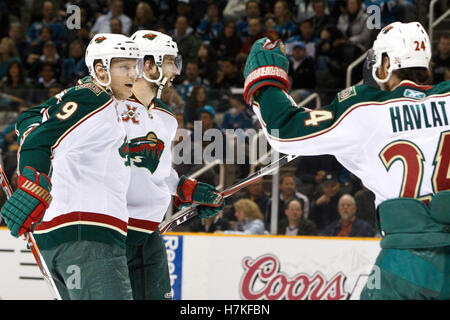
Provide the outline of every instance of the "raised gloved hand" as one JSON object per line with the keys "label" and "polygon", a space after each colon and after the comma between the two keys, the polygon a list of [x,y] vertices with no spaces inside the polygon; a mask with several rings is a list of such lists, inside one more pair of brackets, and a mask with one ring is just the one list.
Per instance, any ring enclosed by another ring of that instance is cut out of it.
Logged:
{"label": "raised gloved hand", "polygon": [[182,176],[178,184],[177,191],[177,195],[175,198],[175,205],[179,208],[187,204],[190,205],[194,202],[199,204],[198,211],[199,209],[199,217],[204,218],[209,218],[220,212],[225,206],[225,201],[221,193],[212,186],[208,184],[200,182],[194,179],[192,179]]}
{"label": "raised gloved hand", "polygon": [[50,194],[51,188],[51,182],[47,175],[38,172],[27,165],[19,177],[19,183],[18,188],[6,202],[1,209],[1,215],[11,233],[15,237],[19,237],[31,229],[33,223],[37,224],[41,221],[46,209],[48,208],[52,198]]}
{"label": "raised gloved hand", "polygon": [[265,37],[258,40],[254,43],[247,59],[244,71],[244,77],[245,81],[244,86],[244,101],[248,104],[250,104],[250,100],[259,88],[268,85],[276,86],[282,89],[289,90],[289,84],[288,72],[289,68],[289,61],[285,55],[285,47],[281,39],[274,42]]}

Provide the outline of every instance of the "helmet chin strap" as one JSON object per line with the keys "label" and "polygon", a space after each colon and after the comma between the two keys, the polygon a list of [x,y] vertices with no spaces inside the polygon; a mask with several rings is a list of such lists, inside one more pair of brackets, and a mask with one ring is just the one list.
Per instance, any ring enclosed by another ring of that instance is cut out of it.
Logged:
{"label": "helmet chin strap", "polygon": [[156,84],[158,87],[156,98],[160,99],[162,92],[168,80],[168,78],[163,76],[162,70],[160,70],[160,75],[158,79],[150,79],[145,73],[144,71],[143,76],[143,78],[148,82]]}
{"label": "helmet chin strap", "polygon": [[163,90],[168,80],[167,76],[166,78],[165,76],[162,81],[158,84],[158,89],[156,98],[159,99],[160,99],[162,94],[162,90]]}
{"label": "helmet chin strap", "polygon": [[110,71],[108,70],[106,71],[108,76],[108,81],[105,83],[98,79],[97,75],[95,74],[94,73],[93,77],[101,86],[105,87],[106,92],[111,96],[113,96],[113,92],[111,87],[110,86],[111,82],[111,78]]}
{"label": "helmet chin strap", "polygon": [[378,68],[374,66],[372,69],[372,75],[375,81],[379,84],[383,84],[389,81],[390,78],[393,70],[390,67],[387,71],[388,73],[385,79],[380,79],[377,74],[377,70]]}

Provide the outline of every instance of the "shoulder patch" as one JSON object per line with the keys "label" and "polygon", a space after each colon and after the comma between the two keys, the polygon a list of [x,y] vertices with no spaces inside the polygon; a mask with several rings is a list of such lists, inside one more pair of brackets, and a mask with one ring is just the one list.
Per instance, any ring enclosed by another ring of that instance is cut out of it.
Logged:
{"label": "shoulder patch", "polygon": [[75,86],[75,90],[80,90],[85,88],[89,89],[95,94],[98,96],[104,91],[102,90],[96,86],[96,85],[91,82],[87,82],[87,83],[80,84]]}
{"label": "shoulder patch", "polygon": [[353,96],[356,96],[356,91],[354,86],[352,86],[348,88],[343,90],[338,93],[338,101],[341,102]]}

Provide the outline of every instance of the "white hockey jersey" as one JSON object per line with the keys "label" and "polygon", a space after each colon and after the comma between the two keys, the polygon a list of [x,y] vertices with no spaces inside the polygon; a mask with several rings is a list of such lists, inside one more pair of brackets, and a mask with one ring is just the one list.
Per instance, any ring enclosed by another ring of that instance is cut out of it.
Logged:
{"label": "white hockey jersey", "polygon": [[131,168],[131,177],[127,195],[127,203],[130,216],[128,230],[149,234],[157,229],[165,214],[170,204],[172,195],[176,194],[176,189],[179,179],[177,172],[172,167],[171,145],[176,133],[178,124],[174,115],[160,99],[153,99],[149,111],[134,95],[127,100],[120,103],[119,110],[122,121],[125,125],[128,141],[127,151]]}
{"label": "white hockey jersey", "polygon": [[335,156],[339,162],[360,179],[376,196],[376,206],[387,199],[400,198],[413,198],[428,201],[439,191],[450,189],[450,80],[434,86],[420,86],[408,81],[404,81],[392,92],[381,91],[365,85],[351,87],[340,92],[329,106],[310,111],[294,107],[290,98],[284,91],[274,87],[263,88],[254,102],[253,109],[262,125],[267,139],[274,148],[281,153],[299,155],[313,155],[330,154]]}
{"label": "white hockey jersey", "polygon": [[[52,201],[44,216],[43,220],[36,228],[34,233],[41,248],[51,247],[65,241],[90,240],[118,243],[124,247],[127,233],[128,213],[126,205],[126,191],[128,186],[131,170],[125,163],[126,159],[122,157],[119,151],[126,138],[125,128],[117,110],[117,101],[113,99],[104,91],[95,86],[91,81],[63,91],[59,97],[48,103],[43,113],[42,122],[27,135],[20,148],[20,168],[29,165],[42,172],[49,173],[47,161],[51,160]],[[21,119],[27,119],[25,114]]]}

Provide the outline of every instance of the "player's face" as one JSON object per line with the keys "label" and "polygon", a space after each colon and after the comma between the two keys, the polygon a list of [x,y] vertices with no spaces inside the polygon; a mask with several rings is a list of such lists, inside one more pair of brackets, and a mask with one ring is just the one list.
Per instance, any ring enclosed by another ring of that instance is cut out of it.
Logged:
{"label": "player's face", "polygon": [[176,57],[171,55],[167,55],[163,57],[163,62],[162,71],[164,76],[168,78],[167,85],[171,86],[173,80],[178,73],[178,69],[176,63]]}
{"label": "player's face", "polygon": [[115,97],[120,100],[124,100],[130,97],[132,93],[132,88],[135,81],[137,77],[137,59],[113,59],[111,63],[110,71],[111,77],[111,83],[110,85],[113,91]]}

